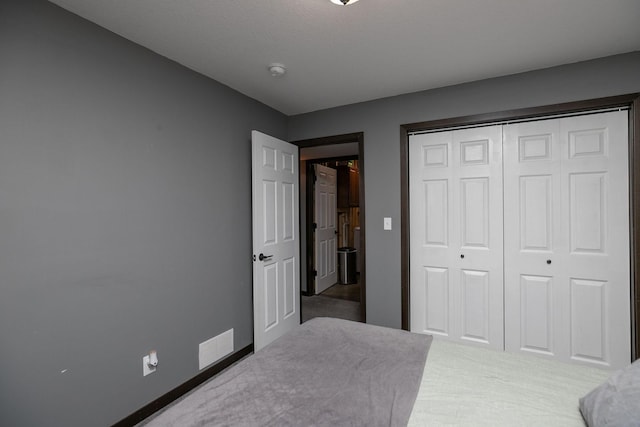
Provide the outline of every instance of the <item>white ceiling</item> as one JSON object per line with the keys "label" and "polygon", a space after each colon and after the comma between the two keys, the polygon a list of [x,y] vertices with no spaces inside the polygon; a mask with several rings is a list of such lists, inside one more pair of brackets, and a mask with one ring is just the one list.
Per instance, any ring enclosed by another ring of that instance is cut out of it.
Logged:
{"label": "white ceiling", "polygon": [[[346,7],[333,5],[329,0],[50,0],[61,6],[118,34],[258,100],[288,115],[301,113],[427,89],[640,50],[640,0],[363,0]],[[288,72],[283,78],[272,78],[266,66],[273,62],[284,63]]]}

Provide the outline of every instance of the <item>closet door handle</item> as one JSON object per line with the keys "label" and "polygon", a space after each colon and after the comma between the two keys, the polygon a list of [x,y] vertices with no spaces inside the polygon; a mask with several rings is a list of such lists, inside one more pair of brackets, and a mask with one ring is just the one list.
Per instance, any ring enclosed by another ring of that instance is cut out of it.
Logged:
{"label": "closet door handle", "polygon": [[262,261],[268,260],[273,257],[273,255],[265,255],[261,253],[258,258],[261,262]]}
{"label": "closet door handle", "polygon": [[546,262],[547,264],[551,264],[552,262],[549,258]]}
{"label": "closet door handle", "polygon": [[462,259],[464,259],[465,255],[463,254],[461,254],[460,257]]}

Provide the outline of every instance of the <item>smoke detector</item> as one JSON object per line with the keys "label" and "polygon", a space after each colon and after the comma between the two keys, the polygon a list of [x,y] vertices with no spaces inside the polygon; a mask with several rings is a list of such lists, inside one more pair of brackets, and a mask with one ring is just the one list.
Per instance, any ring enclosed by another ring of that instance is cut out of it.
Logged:
{"label": "smoke detector", "polygon": [[273,77],[279,77],[284,76],[286,72],[286,68],[283,64],[277,63],[272,63],[267,67],[269,71]]}
{"label": "smoke detector", "polygon": [[352,4],[358,1],[359,0],[329,0],[333,3],[337,5],[344,6]]}

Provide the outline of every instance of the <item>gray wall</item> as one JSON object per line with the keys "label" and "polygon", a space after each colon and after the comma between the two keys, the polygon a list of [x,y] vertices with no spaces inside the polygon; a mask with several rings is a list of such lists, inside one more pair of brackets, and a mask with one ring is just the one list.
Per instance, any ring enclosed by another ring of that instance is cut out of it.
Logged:
{"label": "gray wall", "polygon": [[[0,0],[0,426],[71,426],[110,425],[198,374],[198,343],[234,327],[236,350],[252,343],[251,200],[250,129],[257,129],[280,138],[286,138],[286,116],[94,25],[47,2],[28,0]],[[152,349],[158,350],[160,365],[156,373],[142,378],[142,357]]]}
{"label": "gray wall", "polygon": [[[410,94],[290,117],[288,136],[291,141],[364,131],[366,227],[366,286],[367,322],[397,328],[401,327],[400,252],[401,247],[400,224],[400,125],[438,119],[546,105],[629,93],[640,92],[640,51],[591,61]],[[394,230],[383,231],[383,217],[392,217]]]}

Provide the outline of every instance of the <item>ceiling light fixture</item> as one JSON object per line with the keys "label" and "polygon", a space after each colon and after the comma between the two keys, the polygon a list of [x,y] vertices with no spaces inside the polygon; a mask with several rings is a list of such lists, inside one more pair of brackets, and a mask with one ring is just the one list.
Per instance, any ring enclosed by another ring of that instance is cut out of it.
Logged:
{"label": "ceiling light fixture", "polygon": [[267,67],[269,71],[273,77],[279,77],[283,76],[286,72],[286,68],[283,64],[279,63],[272,63]]}
{"label": "ceiling light fixture", "polygon": [[357,2],[359,0],[329,0],[333,3],[337,5],[343,6],[350,5]]}

